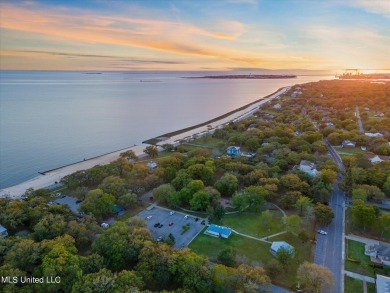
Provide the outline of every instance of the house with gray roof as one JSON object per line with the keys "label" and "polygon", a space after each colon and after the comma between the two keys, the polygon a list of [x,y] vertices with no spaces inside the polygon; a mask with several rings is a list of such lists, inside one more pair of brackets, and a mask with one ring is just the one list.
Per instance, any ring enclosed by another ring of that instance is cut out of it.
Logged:
{"label": "house with gray roof", "polygon": [[275,241],[274,243],[273,241],[270,249],[270,253],[274,256],[276,256],[279,250],[283,249],[289,251],[291,255],[292,254],[293,254],[295,249],[293,246],[288,243],[284,241]]}
{"label": "house with gray roof", "polygon": [[365,255],[369,256],[371,257],[371,261],[379,263],[381,263],[386,266],[390,266],[390,244],[385,243],[381,242],[383,243],[375,244],[366,244],[365,247]]}

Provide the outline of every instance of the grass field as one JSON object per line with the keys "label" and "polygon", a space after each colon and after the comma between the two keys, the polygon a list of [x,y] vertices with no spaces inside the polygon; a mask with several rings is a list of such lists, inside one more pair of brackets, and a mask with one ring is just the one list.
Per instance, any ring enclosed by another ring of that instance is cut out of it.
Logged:
{"label": "grass field", "polygon": [[365,153],[368,151],[364,151],[359,147],[355,147],[357,148],[335,148],[335,150],[339,153],[344,154],[342,153],[347,154],[352,154],[350,155],[356,154]]}
{"label": "grass field", "polygon": [[346,293],[363,293],[363,281],[355,279],[345,276],[344,291]]}
{"label": "grass field", "polygon": [[272,218],[268,226],[264,225],[262,219],[260,212],[245,212],[229,215],[225,215],[220,223],[217,223],[231,228],[241,233],[249,235],[260,238],[265,236],[274,234],[283,231],[282,215],[280,211],[270,211]]}
{"label": "grass field", "polygon": [[[300,264],[304,262],[304,261],[313,262],[314,256],[315,245],[309,241],[304,243],[296,236],[290,233],[284,233],[286,234],[279,235],[275,237],[270,238],[269,241],[285,241],[294,246],[295,250],[295,256],[293,261],[288,267],[288,272],[287,276],[288,284],[292,285],[297,282],[296,277],[296,273],[298,268]],[[280,280],[277,280],[277,283],[284,283]]]}
{"label": "grass field", "polygon": [[188,247],[197,253],[208,257],[210,260],[215,261],[219,253],[224,249],[230,247],[234,248],[237,252],[237,256],[242,256],[246,258],[250,261],[261,262],[263,263],[273,258],[269,251],[270,245],[263,242],[240,236],[236,234],[232,234],[228,239],[222,239],[203,234],[203,230],[191,243]]}
{"label": "grass field", "polygon": [[126,221],[132,217],[136,215],[147,207],[147,205],[145,204],[137,204],[135,207],[127,211],[122,215],[117,217],[116,220],[117,221]]}
{"label": "grass field", "polygon": [[206,146],[219,148],[220,147],[224,147],[226,143],[224,140],[212,137],[211,135],[208,135],[201,138],[191,141],[191,144],[197,144]]}
{"label": "grass field", "polygon": [[364,254],[365,248],[365,244],[363,243],[351,240],[346,240],[346,253],[345,270],[346,270],[364,275],[375,278],[376,274],[389,275],[389,273],[385,269],[379,268],[375,268],[371,266],[373,264],[370,259],[370,257]]}

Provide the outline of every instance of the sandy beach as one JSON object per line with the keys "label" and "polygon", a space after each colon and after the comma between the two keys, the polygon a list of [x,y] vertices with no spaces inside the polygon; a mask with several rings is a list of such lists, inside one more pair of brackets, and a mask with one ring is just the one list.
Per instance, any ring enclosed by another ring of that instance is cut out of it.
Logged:
{"label": "sandy beach", "polygon": [[[77,171],[88,169],[98,165],[102,165],[107,164],[119,158],[119,154],[128,150],[133,150],[138,156],[143,155],[143,150],[147,145],[138,145],[100,156],[87,160],[53,170],[45,173],[45,175],[40,175],[32,179],[11,187],[2,189],[0,191],[0,197],[5,197],[20,198],[28,188],[38,189],[47,187],[59,181],[64,177]],[[194,135],[199,135],[213,132],[216,129],[231,121],[235,122],[246,118],[250,116],[260,108],[260,106],[283,94],[288,91],[291,87],[285,87],[268,97],[260,100],[256,103],[252,104],[245,108],[210,124],[211,128],[215,129],[211,131],[207,125],[200,127],[191,130],[171,137],[161,142],[162,145],[167,143],[177,145],[182,140],[190,138]]]}

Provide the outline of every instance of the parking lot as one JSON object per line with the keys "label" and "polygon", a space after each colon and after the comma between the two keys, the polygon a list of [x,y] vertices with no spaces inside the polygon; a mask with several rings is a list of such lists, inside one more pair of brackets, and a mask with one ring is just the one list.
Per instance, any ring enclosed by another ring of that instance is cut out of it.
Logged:
{"label": "parking lot", "polygon": [[[174,237],[176,242],[174,246],[176,248],[183,248],[187,246],[190,242],[205,226],[200,223],[204,220],[206,225],[208,221],[200,217],[198,221],[195,220],[197,217],[189,215],[185,218],[186,214],[179,212],[175,211],[173,215],[170,215],[171,210],[156,206],[154,206],[151,210],[146,209],[139,213],[137,216],[145,219],[148,228],[152,233],[153,238],[156,239],[161,236],[165,239],[171,233]],[[190,225],[189,229],[182,235],[181,234],[183,230],[182,226],[186,224],[189,223]],[[154,226],[158,223],[161,223],[160,228]],[[148,221],[146,218],[151,216],[151,217]],[[174,223],[170,226],[169,224],[170,222]]]}

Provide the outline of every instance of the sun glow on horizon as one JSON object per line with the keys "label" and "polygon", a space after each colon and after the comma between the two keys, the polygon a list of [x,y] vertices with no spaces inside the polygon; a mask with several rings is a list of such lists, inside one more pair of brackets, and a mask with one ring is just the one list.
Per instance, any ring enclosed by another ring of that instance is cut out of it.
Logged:
{"label": "sun glow on horizon", "polygon": [[[357,67],[366,68],[390,68],[390,63],[386,57],[389,53],[390,33],[383,24],[388,20],[389,15],[372,12],[374,6],[354,6],[318,3],[313,5],[306,1],[286,1],[266,1],[202,3],[195,1],[172,1],[169,6],[165,1],[141,3],[118,1],[111,5],[97,1],[85,1],[79,6],[67,1],[57,1],[55,5],[48,1],[4,1],[0,3],[2,14],[0,21],[0,69],[92,70],[228,70],[232,68],[309,69],[335,70],[339,68]],[[368,20],[357,25],[355,20],[362,15]]]}

